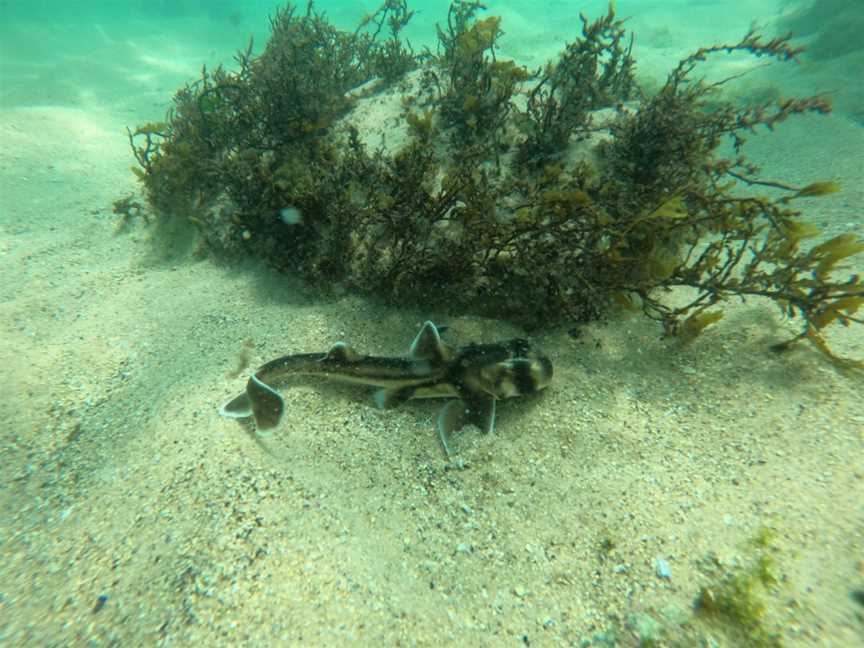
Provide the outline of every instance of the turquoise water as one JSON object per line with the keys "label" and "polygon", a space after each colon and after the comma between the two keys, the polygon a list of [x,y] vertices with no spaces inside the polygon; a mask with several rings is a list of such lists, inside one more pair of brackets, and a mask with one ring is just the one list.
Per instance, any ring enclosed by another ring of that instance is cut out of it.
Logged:
{"label": "turquoise water", "polygon": [[[201,65],[231,64],[232,55],[253,37],[258,52],[268,38],[268,18],[278,3],[270,2],[193,1],[29,2],[6,0],[0,4],[0,104],[74,102],[95,94],[97,101],[111,101],[110,94],[136,95],[151,89],[156,81],[164,94],[196,75]],[[848,0],[828,1],[817,22],[788,20],[807,2],[788,0],[740,0],[721,2],[685,0],[618,1],[616,15],[627,18],[627,27],[636,34],[634,49],[641,77],[660,80],[677,59],[707,43],[731,42],[756,23],[768,34],[794,27],[805,32],[801,43],[815,42],[818,52],[834,49],[853,56],[839,63],[830,56],[821,63],[828,88],[837,92],[836,82],[855,79],[861,70],[860,55],[854,55],[861,27],[861,10]],[[563,44],[579,35],[579,12],[593,18],[603,14],[608,4],[600,0],[532,2],[509,1],[490,3],[488,13],[503,16],[500,56],[513,58],[530,67],[538,67],[556,56]],[[446,2],[411,2],[415,15],[404,34],[417,50],[436,46],[435,25],[446,21]],[[315,9],[325,12],[336,25],[351,30],[366,12],[376,9],[378,2],[330,2],[316,2]],[[845,48],[835,45],[848,42]]]}
{"label": "turquoise water", "polygon": [[[440,404],[423,402],[381,412],[367,392],[299,382],[285,390],[286,421],[266,439],[216,413],[244,387],[243,371],[285,354],[322,351],[341,340],[368,354],[403,354],[424,320],[432,318],[462,342],[493,342],[526,334],[510,323],[491,318],[396,308],[344,291],[311,296],[290,277],[252,263],[224,263],[198,255],[191,236],[138,219],[121,232],[113,201],[139,192],[125,128],[163,119],[175,91],[253,42],[261,52],[275,2],[214,0],[0,1],[0,519],[0,646],[580,646],[750,647],[754,627],[730,631],[694,615],[694,602],[705,586],[717,593],[722,577],[767,555],[778,580],[759,594],[785,647],[860,647],[863,597],[864,407],[860,377],[838,372],[809,347],[780,355],[766,349],[801,329],[762,300],[729,303],[726,317],[688,349],[660,339],[659,325],[638,314],[612,317],[573,336],[568,325],[537,332],[535,341],[555,363],[555,378],[539,398],[513,398],[500,406],[495,434],[465,433],[463,462],[445,463],[434,432]],[[629,0],[616,5],[633,33],[638,80],[654,89],[682,57],[709,43],[735,43],[755,21],[769,35],[797,27],[809,50],[798,64],[765,66],[745,56],[720,56],[704,69],[714,79],[740,75],[740,97],[827,92],[836,112],[792,120],[748,142],[748,156],[764,166],[764,177],[802,185],[830,179],[844,190],[806,204],[807,216],[828,236],[864,233],[864,1],[822,0],[808,19],[805,0]],[[487,14],[503,16],[500,55],[538,69],[580,33],[579,11],[593,19],[606,12],[606,1],[489,1]],[[435,47],[435,25],[446,21],[447,2],[410,2],[417,14],[404,33],[416,50]],[[319,2],[314,5],[347,30],[381,2]],[[831,332],[831,346],[843,356],[864,358],[862,325]]]}

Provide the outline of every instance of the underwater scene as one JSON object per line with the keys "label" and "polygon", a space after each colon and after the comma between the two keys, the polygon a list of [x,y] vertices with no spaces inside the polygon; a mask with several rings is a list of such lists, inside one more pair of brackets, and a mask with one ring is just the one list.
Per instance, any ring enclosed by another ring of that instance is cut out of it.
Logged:
{"label": "underwater scene", "polygon": [[274,0],[0,0],[0,496],[0,646],[454,646],[786,648],[864,646],[864,32],[861,0],[388,0],[285,2]]}

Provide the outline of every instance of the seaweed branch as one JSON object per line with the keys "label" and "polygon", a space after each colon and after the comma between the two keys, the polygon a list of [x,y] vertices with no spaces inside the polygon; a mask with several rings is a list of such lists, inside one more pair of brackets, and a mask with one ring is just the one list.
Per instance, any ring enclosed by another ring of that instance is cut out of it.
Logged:
{"label": "seaweed branch", "polygon": [[611,3],[606,15],[592,23],[581,13],[582,37],[566,45],[557,63],[547,65],[544,70],[537,72],[538,81],[528,94],[526,113],[522,116],[522,127],[527,136],[519,145],[517,163],[530,168],[537,168],[567,149],[571,135],[591,128],[590,111],[630,99],[636,92],[634,73],[635,62],[632,56],[633,36],[628,37],[621,20],[616,20],[614,7]]}

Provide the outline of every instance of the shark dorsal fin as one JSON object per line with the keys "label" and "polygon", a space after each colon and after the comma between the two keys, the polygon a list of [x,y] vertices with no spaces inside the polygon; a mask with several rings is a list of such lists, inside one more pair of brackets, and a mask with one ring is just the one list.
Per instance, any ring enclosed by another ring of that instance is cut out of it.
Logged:
{"label": "shark dorsal fin", "polygon": [[342,361],[345,362],[357,360],[360,356],[355,350],[347,345],[343,342],[336,342],[327,353],[325,357],[326,360]]}
{"label": "shark dorsal fin", "polygon": [[409,357],[413,359],[421,359],[433,361],[443,361],[452,356],[452,350],[446,345],[441,340],[438,329],[432,321],[426,321],[412,343],[409,350]]}

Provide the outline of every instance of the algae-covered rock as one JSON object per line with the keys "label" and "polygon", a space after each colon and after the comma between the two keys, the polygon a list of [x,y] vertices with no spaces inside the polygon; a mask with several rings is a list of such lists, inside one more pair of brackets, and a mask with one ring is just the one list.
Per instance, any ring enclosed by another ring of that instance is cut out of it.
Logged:
{"label": "algae-covered rock", "polygon": [[[836,184],[816,178],[806,188],[764,179],[744,155],[746,136],[798,114],[831,110],[821,97],[769,99],[744,106],[716,99],[716,85],[699,81],[697,69],[704,59],[735,52],[793,62],[802,50],[783,37],[768,40],[752,30],[737,42],[703,47],[676,64],[662,87],[647,98],[634,82],[631,37],[612,9],[594,22],[583,16],[560,56],[537,71],[500,58],[497,46],[503,23],[478,2],[454,1],[438,30],[439,52],[416,55],[399,35],[412,16],[405,0],[389,0],[354,31],[339,30],[309,3],[304,12],[289,3],[272,18],[271,38],[259,55],[250,47],[238,53],[234,69],[202,70],[201,78],[179,90],[163,122],[142,125],[129,133],[147,198],[160,217],[187,219],[201,231],[204,248],[218,254],[243,252],[323,287],[336,284],[399,303],[487,313],[533,326],[564,320],[595,320],[613,307],[638,308],[687,342],[722,318],[722,304],[731,297],[766,296],[803,324],[800,336],[842,366],[862,366],[833,355],[822,333],[827,325],[857,323],[864,292],[859,276],[843,275],[843,264],[864,246],[856,237],[807,246],[811,228],[796,207],[805,200],[836,190]],[[694,299],[674,309],[663,301],[664,291],[678,286],[693,290]],[[735,193],[743,185],[783,191],[778,199]],[[734,159],[719,155],[723,143],[732,143]]]}

